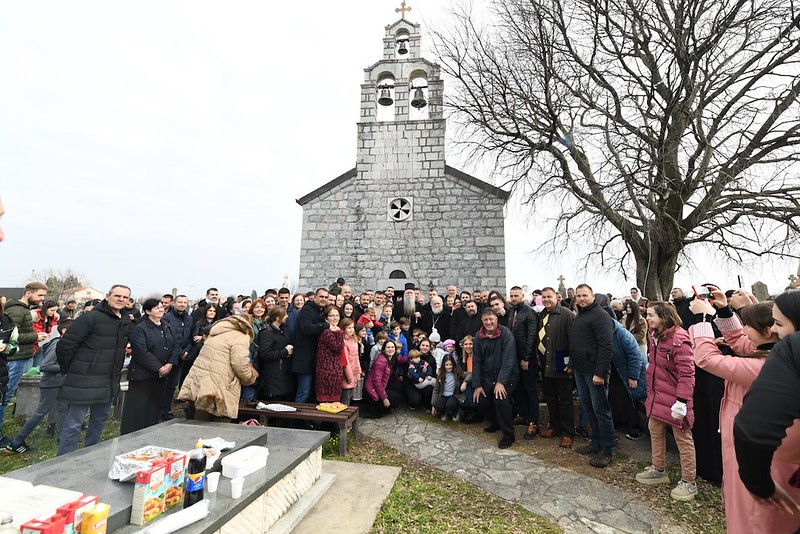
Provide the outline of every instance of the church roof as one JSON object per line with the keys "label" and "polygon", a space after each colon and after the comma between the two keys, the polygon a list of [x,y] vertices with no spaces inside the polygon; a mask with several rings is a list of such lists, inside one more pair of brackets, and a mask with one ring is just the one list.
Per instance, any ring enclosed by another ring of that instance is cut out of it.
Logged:
{"label": "church roof", "polygon": [[[485,192],[503,200],[507,201],[511,193],[450,166],[445,165],[445,174],[450,177],[480,189]],[[337,186],[356,176],[358,168],[354,167],[336,178],[296,200],[299,205],[303,206],[312,200],[318,197]]]}

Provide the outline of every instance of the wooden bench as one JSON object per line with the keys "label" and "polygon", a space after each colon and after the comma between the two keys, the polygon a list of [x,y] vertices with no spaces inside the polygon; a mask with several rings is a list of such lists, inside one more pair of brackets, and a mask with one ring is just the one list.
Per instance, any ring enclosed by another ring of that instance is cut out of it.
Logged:
{"label": "wooden bench", "polygon": [[266,426],[266,419],[270,417],[281,419],[326,422],[336,423],[339,435],[339,451],[341,455],[346,455],[347,449],[347,433],[352,427],[352,433],[355,439],[359,438],[358,426],[359,410],[357,406],[350,406],[341,412],[335,414],[315,409],[317,404],[307,403],[285,402],[278,403],[296,408],[296,411],[280,411],[262,410],[255,407],[258,401],[248,401],[242,400],[239,406],[239,417],[245,416],[258,419],[262,424]]}

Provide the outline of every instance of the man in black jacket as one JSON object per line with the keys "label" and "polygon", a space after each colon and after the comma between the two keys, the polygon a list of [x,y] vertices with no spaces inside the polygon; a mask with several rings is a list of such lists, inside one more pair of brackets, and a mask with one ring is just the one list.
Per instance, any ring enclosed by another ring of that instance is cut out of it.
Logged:
{"label": "man in black jacket", "polygon": [[84,444],[86,448],[99,442],[102,430],[109,414],[112,402],[118,395],[120,378],[128,337],[132,326],[127,313],[123,313],[131,293],[130,288],[122,285],[114,285],[101,303],[90,312],[82,315],[76,319],[57,346],[56,353],[62,374],[66,375],[59,398],[66,403],[66,414],[59,441],[58,456],[76,450],[83,422],[88,410],[90,417]]}
{"label": "man in black jacket", "polygon": [[515,392],[515,398],[519,415],[527,426],[523,439],[532,440],[539,434],[539,399],[537,385],[537,379],[539,374],[538,363],[535,349],[536,345],[538,320],[535,311],[524,302],[524,293],[521,287],[515,286],[510,289],[509,298],[510,309],[507,313],[507,321],[515,341],[518,364],[520,368],[520,385]]}
{"label": "man in black jacket", "polygon": [[540,312],[536,350],[542,372],[542,389],[549,413],[549,428],[541,433],[542,437],[549,438],[561,436],[560,446],[565,448],[572,447],[575,432],[572,376],[567,372],[570,362],[570,350],[569,339],[575,315],[566,307],[559,305],[557,293],[552,287],[546,287],[541,291],[542,303],[545,308]]}
{"label": "man in black jacket", "polygon": [[318,288],[315,293],[314,299],[307,301],[298,313],[295,336],[294,354],[291,360],[291,368],[297,379],[297,387],[295,397],[295,402],[306,402],[311,394],[316,365],[317,349],[318,338],[324,330],[329,329],[336,331],[338,327],[328,324],[323,316],[322,311],[329,303],[329,291],[324,288]]}
{"label": "man in black jacket", "polygon": [[204,318],[204,310],[207,305],[212,304],[217,310],[216,320],[219,320],[228,316],[228,312],[225,306],[223,306],[220,302],[219,292],[217,288],[211,286],[206,293],[206,298],[199,301],[192,313],[192,317],[196,322]]}
{"label": "man in black jacket", "polygon": [[586,284],[577,285],[575,298],[578,306],[578,314],[574,321],[570,335],[570,367],[574,374],[581,406],[588,412],[592,433],[591,443],[576,450],[581,454],[592,455],[590,465],[600,468],[608,466],[611,461],[615,445],[613,419],[608,398],[608,387],[612,357],[614,319],[596,303],[593,289]]}
{"label": "man in black jacket", "polygon": [[[194,320],[188,312],[189,301],[187,295],[178,295],[172,302],[169,310],[163,317],[162,321],[170,327],[175,337],[175,346],[179,353],[178,363],[173,367],[168,376],[161,411],[161,419],[166,421],[174,418],[171,408],[175,390],[180,380],[183,364],[192,346],[192,335],[194,324]],[[165,298],[162,297],[162,305]]]}
{"label": "man in black jacket", "polygon": [[498,324],[497,314],[488,306],[481,314],[482,326],[475,337],[474,345],[472,382],[474,386],[473,400],[486,419],[490,420],[490,425],[483,430],[492,433],[500,429],[504,435],[498,443],[499,448],[509,448],[515,440],[510,397],[513,393],[519,376],[514,339],[510,330]]}
{"label": "man in black jacket", "polygon": [[478,307],[476,303],[471,300],[464,305],[465,312],[462,314],[455,327],[456,336],[454,339],[458,345],[466,335],[471,335],[475,336],[477,331],[482,327],[481,315],[478,312]]}

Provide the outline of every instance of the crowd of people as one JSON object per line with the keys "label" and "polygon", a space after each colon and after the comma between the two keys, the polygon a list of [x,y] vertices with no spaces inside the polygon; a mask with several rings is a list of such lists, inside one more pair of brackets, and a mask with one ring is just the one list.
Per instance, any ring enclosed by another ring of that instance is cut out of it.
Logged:
{"label": "crowd of people", "polygon": [[[26,453],[25,438],[47,417],[49,433],[59,436],[58,455],[75,450],[85,425],[85,447],[98,442],[127,367],[127,387],[120,432],[133,432],[171,418],[175,398],[185,402],[195,420],[236,421],[241,400],[360,403],[363,417],[380,418],[400,407],[467,424],[486,421],[486,433],[500,432],[499,448],[510,448],[516,440],[515,426],[523,426],[522,439],[555,439],[560,447],[571,448],[579,436],[587,442],[574,450],[599,469],[611,464],[619,435],[635,440],[650,434],[651,464],[634,478],[646,485],[667,484],[667,433],[673,435],[680,457],[680,482],[670,491],[673,500],[691,501],[697,493],[696,476],[722,485],[728,522],[738,531],[794,532],[800,525],[800,427],[791,426],[800,413],[796,392],[800,377],[797,330],[800,325],[800,291],[789,290],[764,303],[742,290],[724,292],[714,285],[703,286],[708,295],[688,296],[675,287],[668,302],[650,302],[635,288],[623,299],[596,292],[586,283],[562,292],[548,286],[527,295],[516,285],[507,294],[482,289],[469,292],[449,285],[441,296],[434,288],[423,292],[412,284],[357,293],[341,279],[313,292],[292,294],[289,289],[268,290],[258,299],[242,295],[223,300],[215,287],[193,306],[185,294],[147,299],[138,307],[126,285],[114,285],[104,299],[77,310],[77,304],[48,301],[46,285],[30,282],[21,297],[0,304],[0,390],[3,394],[1,417],[23,373],[36,364],[42,372],[40,406],[16,436],[2,438],[7,452]],[[540,396],[547,406],[547,425],[540,425]],[[761,463],[741,462],[750,455]]]}

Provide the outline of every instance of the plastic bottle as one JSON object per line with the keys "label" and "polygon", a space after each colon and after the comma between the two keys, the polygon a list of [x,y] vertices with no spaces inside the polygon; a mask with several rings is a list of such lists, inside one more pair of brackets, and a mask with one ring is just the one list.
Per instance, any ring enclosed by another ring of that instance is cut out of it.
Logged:
{"label": "plastic bottle", "polygon": [[13,526],[13,518],[11,514],[7,512],[0,512],[0,534],[19,534],[20,529]]}
{"label": "plastic bottle", "polygon": [[195,446],[195,450],[190,453],[187,468],[184,509],[202,500],[204,495],[206,463],[206,457],[202,444],[198,441]]}

